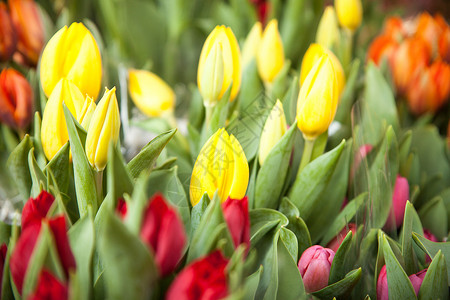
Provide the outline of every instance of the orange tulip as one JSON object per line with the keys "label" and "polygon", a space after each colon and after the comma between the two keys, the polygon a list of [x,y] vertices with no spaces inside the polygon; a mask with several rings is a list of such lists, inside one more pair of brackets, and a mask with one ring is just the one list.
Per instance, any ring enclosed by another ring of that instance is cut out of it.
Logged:
{"label": "orange tulip", "polygon": [[8,61],[12,56],[16,49],[17,43],[17,35],[13,25],[12,21],[5,3],[0,2],[0,61]]}
{"label": "orange tulip", "polygon": [[384,34],[389,36],[394,39],[398,41],[400,41],[406,34],[402,19],[398,17],[391,17],[386,20],[386,21],[384,25],[384,31],[383,29]]}
{"label": "orange tulip", "polygon": [[33,111],[33,92],[30,85],[23,75],[13,69],[4,69],[0,74],[0,122],[4,123],[13,128],[18,129],[25,129],[30,123]]}
{"label": "orange tulip", "polygon": [[440,36],[438,43],[438,52],[441,59],[446,61],[450,63],[450,27],[447,26]]}
{"label": "orange tulip", "polygon": [[430,59],[430,54],[426,44],[421,38],[408,38],[400,45],[393,56],[392,65],[392,73],[397,90],[401,94],[405,94],[408,85],[418,72],[420,72],[428,63]]}
{"label": "orange tulip", "polygon": [[17,49],[24,57],[27,62],[33,65],[36,65],[38,61],[40,53],[44,45],[44,34],[42,21],[37,4],[32,0],[8,0],[12,20],[18,34],[18,40]]}
{"label": "orange tulip", "polygon": [[392,63],[394,54],[398,46],[398,44],[391,36],[387,35],[380,35],[372,42],[368,50],[368,59],[373,61],[378,66],[383,58],[387,58],[390,64]]}
{"label": "orange tulip", "polygon": [[417,27],[415,35],[416,36],[426,41],[428,47],[431,53],[434,54],[437,52],[439,38],[443,30],[442,26],[428,13],[424,12],[416,18],[418,18],[417,23]]}

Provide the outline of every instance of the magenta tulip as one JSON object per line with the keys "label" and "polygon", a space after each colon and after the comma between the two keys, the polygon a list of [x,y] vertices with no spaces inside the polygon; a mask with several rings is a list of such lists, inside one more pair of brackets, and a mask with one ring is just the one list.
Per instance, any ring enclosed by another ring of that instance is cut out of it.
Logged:
{"label": "magenta tulip", "polygon": [[[389,300],[388,281],[387,276],[386,265],[384,265],[381,270],[377,281],[377,299],[380,300]],[[418,295],[421,285],[428,269],[424,269],[415,274],[410,275],[409,278],[413,286],[416,295]]]}
{"label": "magenta tulip", "polygon": [[302,277],[305,288],[305,290],[309,293],[317,291],[327,286],[331,267],[335,254],[333,250],[317,245],[310,247],[304,251],[299,261],[298,266],[300,273]]}
{"label": "magenta tulip", "polygon": [[404,216],[406,202],[409,200],[409,185],[407,179],[398,175],[395,182],[394,190],[392,198],[392,204],[388,218],[384,227],[387,230],[394,230],[398,228],[402,225]]}

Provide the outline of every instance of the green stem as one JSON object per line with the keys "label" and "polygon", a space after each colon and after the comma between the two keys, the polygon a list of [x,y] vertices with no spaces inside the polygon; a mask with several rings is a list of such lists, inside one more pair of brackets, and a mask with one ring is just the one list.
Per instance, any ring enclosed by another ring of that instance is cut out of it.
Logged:
{"label": "green stem", "polygon": [[313,140],[305,139],[304,150],[302,156],[301,163],[299,169],[299,174],[303,169],[311,160],[312,152],[314,147],[315,139]]}
{"label": "green stem", "polygon": [[353,31],[348,29],[344,29],[344,42],[343,57],[342,59],[344,70],[348,70],[347,69],[351,62],[352,58],[353,38]]}
{"label": "green stem", "polygon": [[99,171],[94,171],[95,175],[96,186],[97,194],[97,199],[98,207],[99,207],[103,200],[103,170]]}
{"label": "green stem", "polygon": [[[214,105],[206,104],[205,106],[206,116],[205,120],[206,124],[206,128],[208,128],[210,124],[212,116],[214,109]],[[208,103],[208,101],[204,102],[207,103]]]}
{"label": "green stem", "polygon": [[271,93],[273,93],[273,83],[267,82],[265,81],[263,82],[266,93],[266,94],[269,98],[273,98],[275,96]]}

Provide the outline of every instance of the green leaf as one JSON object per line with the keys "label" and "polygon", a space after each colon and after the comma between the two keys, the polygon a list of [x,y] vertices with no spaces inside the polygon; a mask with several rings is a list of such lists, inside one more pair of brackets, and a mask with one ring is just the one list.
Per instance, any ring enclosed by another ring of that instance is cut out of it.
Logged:
{"label": "green leaf", "polygon": [[94,174],[87,158],[82,144],[81,143],[80,138],[76,129],[75,120],[71,113],[65,105],[63,105],[64,112],[68,131],[71,151],[73,159],[74,177],[77,200],[80,217],[87,215],[90,207],[95,213],[97,210],[97,190],[95,182]]}
{"label": "green leaf", "polygon": [[69,142],[67,142],[56,154],[45,167],[43,171],[50,170],[53,174],[55,178],[58,188],[62,192],[67,193],[69,185],[69,161],[70,151]]}
{"label": "green leaf", "polygon": [[42,168],[46,165],[46,160],[41,141],[41,119],[40,115],[38,111],[36,111],[34,115],[34,131],[32,140],[36,151],[36,156],[39,167]]}
{"label": "green leaf", "polygon": [[399,299],[417,299],[412,285],[410,280],[395,256],[384,234],[382,234],[381,239],[381,245],[379,246],[383,248],[384,257],[386,264],[387,277],[389,290],[389,299],[395,300]]}
{"label": "green leaf", "polygon": [[298,248],[298,242],[296,237],[294,233],[290,230],[286,228],[282,227],[280,229],[280,237],[281,241],[283,241],[284,245],[289,252],[291,256],[294,261],[298,261],[298,255],[299,257]]}
{"label": "green leaf", "polygon": [[132,197],[132,201],[127,202],[127,215],[124,222],[130,232],[131,232],[137,236],[139,236],[145,211],[149,201],[148,196],[147,198],[146,188],[148,184],[148,177],[141,175],[136,182]]}
{"label": "green leaf", "polygon": [[449,295],[448,282],[447,267],[444,255],[439,250],[433,259],[426,273],[419,291],[419,299],[423,300],[428,299],[432,300],[435,299],[448,299]]}
{"label": "green leaf", "polygon": [[290,87],[289,88],[285,96],[282,101],[283,105],[283,108],[285,112],[286,119],[288,124],[291,124],[295,122],[296,116],[297,107],[297,103],[299,92],[299,80],[298,76],[294,76],[291,81]]}
{"label": "green leaf", "polygon": [[413,253],[413,250],[411,234],[413,229],[413,223],[414,219],[413,219],[415,211],[413,206],[408,200],[405,207],[404,221],[403,222],[401,239],[402,243],[402,255],[405,261],[405,270],[408,275],[414,274],[417,267],[417,262]]}
{"label": "green leaf", "polygon": [[248,198],[249,210],[253,209],[254,208],[255,196],[256,183],[256,179],[258,168],[258,159],[254,159],[253,164],[253,165],[250,170],[250,176],[246,194]]}
{"label": "green leaf", "polygon": [[92,292],[92,261],[95,244],[95,239],[94,224],[91,215],[87,215],[80,219],[69,229],[68,234],[70,245],[76,261],[77,269],[77,275],[81,294],[80,299],[90,299]]}
{"label": "green leaf", "polygon": [[29,151],[33,148],[33,144],[31,139],[28,133],[17,146],[10,155],[7,162],[7,166],[22,197],[25,204],[30,196],[30,192],[32,184],[32,180],[30,174],[28,163],[28,157]]}
{"label": "green leaf", "polygon": [[133,182],[129,174],[125,163],[121,153],[118,150],[113,144],[110,144],[109,153],[109,161],[107,169],[107,183],[108,193],[111,198],[115,201],[119,198],[123,196],[124,193],[131,195],[133,190]]}
{"label": "green leaf", "polygon": [[260,239],[276,226],[287,226],[289,222],[287,218],[281,213],[275,210],[263,208],[258,209],[250,210],[249,214],[251,227],[250,229],[251,245],[256,244],[258,241]]}
{"label": "green leaf", "polygon": [[197,204],[192,208],[191,213],[191,224],[190,237],[194,237],[193,236],[200,223],[202,217],[211,201],[210,200],[207,194],[208,193],[205,193]]}
{"label": "green leaf", "polygon": [[351,121],[350,119],[351,115],[351,109],[353,105],[353,102],[355,98],[355,93],[357,81],[359,73],[360,64],[361,64],[360,60],[356,58],[352,61],[351,67],[343,92],[342,91],[340,102],[336,113],[335,120],[341,123],[350,125]]}
{"label": "green leaf", "polygon": [[256,208],[274,208],[278,207],[279,200],[287,173],[291,156],[293,143],[297,129],[295,125],[290,128],[272,149],[269,153],[260,170],[256,179],[255,196],[255,201],[254,203]]}
{"label": "green leaf", "polygon": [[418,212],[424,228],[426,228],[429,230],[440,240],[447,236],[448,232],[447,223],[447,211],[442,198],[439,195],[426,203]]}
{"label": "green leaf", "polygon": [[102,227],[102,232],[99,236],[99,252],[105,267],[104,274],[107,294],[109,299],[148,299],[152,296],[158,274],[158,272],[149,250],[141,241],[139,237],[128,231],[124,224],[122,224],[116,217],[107,211],[105,218],[105,223]]}
{"label": "green leaf", "polygon": [[321,299],[332,299],[334,296],[338,299],[348,299],[349,294],[361,278],[362,273],[361,268],[359,268],[349,272],[343,279],[320,290],[312,293],[312,295]]}
{"label": "green leaf", "polygon": [[249,112],[252,106],[256,105],[255,101],[261,97],[261,91],[263,90],[263,86],[257,70],[256,60],[252,60],[247,67],[243,70],[242,79],[240,90],[238,98],[240,107],[238,108],[242,112]]}
{"label": "green leaf", "polygon": [[298,208],[303,219],[307,219],[311,217],[311,213],[316,206],[320,204],[320,194],[326,187],[332,176],[340,156],[345,145],[345,141],[342,141],[341,144],[334,149],[322,155],[310,163],[298,174],[289,194],[289,198]]}
{"label": "green leaf", "polygon": [[173,129],[159,135],[151,141],[128,163],[127,168],[132,178],[136,179],[143,170],[151,170],[155,163],[159,155],[164,148],[174,135],[177,129]]}
{"label": "green leaf", "polygon": [[299,212],[296,206],[286,197],[284,197],[281,202],[279,210],[282,213],[288,218],[289,222],[286,228],[294,233],[297,239],[298,243],[298,251],[299,255],[305,251],[305,250],[311,246],[311,241],[310,234],[308,228],[303,220],[300,216]]}
{"label": "green leaf", "polygon": [[32,188],[31,192],[30,197],[36,197],[40,194],[41,190],[46,188],[47,179],[45,175],[44,175],[37,162],[34,155],[34,148],[31,148],[28,157],[28,164],[30,168],[30,172],[32,180]]}
{"label": "green leaf", "polygon": [[255,299],[257,289],[261,276],[263,269],[261,265],[258,270],[246,278],[244,285],[245,288],[245,292],[244,299]]}
{"label": "green leaf", "polygon": [[329,284],[335,283],[342,279],[345,275],[345,259],[348,254],[352,241],[353,234],[350,230],[342,242],[335,255],[331,266],[329,280]]}

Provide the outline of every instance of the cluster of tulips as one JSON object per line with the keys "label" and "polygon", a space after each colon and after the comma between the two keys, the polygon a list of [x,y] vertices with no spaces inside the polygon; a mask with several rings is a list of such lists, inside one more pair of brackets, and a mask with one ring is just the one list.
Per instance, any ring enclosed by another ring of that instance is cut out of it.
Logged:
{"label": "cluster of tulips", "polygon": [[[388,63],[398,97],[406,97],[413,116],[446,109],[450,91],[450,28],[442,16],[421,15],[414,20],[388,19],[382,35],[376,38],[369,49],[361,89],[359,85],[360,63],[353,50],[363,18],[363,6],[360,0],[337,0],[325,9],[317,24],[316,40],[307,47],[297,71],[292,69],[277,18],[266,20],[278,2],[252,1],[259,17],[240,44],[231,27],[219,24],[207,35],[199,56],[196,84],[192,91],[188,126],[175,111],[178,92],[154,72],[132,67],[119,70],[119,86],[107,86],[101,96],[106,67],[102,45],[92,24],[75,23],[58,29],[41,50],[26,51],[11,26],[22,2],[32,7],[33,1],[9,0],[9,10],[0,2],[0,27],[10,39],[0,39],[2,60],[35,66],[38,62],[39,86],[37,91],[18,70],[5,66],[0,75],[0,109],[1,135],[12,139],[0,141],[0,151],[11,149],[6,165],[11,180],[1,179],[15,189],[24,206],[7,221],[0,221],[0,295],[2,299],[308,299],[403,299],[448,298],[450,282],[450,245],[447,239],[450,220],[450,149],[434,125],[423,120],[410,128],[402,128],[389,75],[383,74],[383,64]],[[152,140],[132,134],[133,128],[147,129],[159,125]],[[126,148],[132,139],[144,140],[147,144],[131,156]],[[136,108],[128,114],[128,94]]]}

